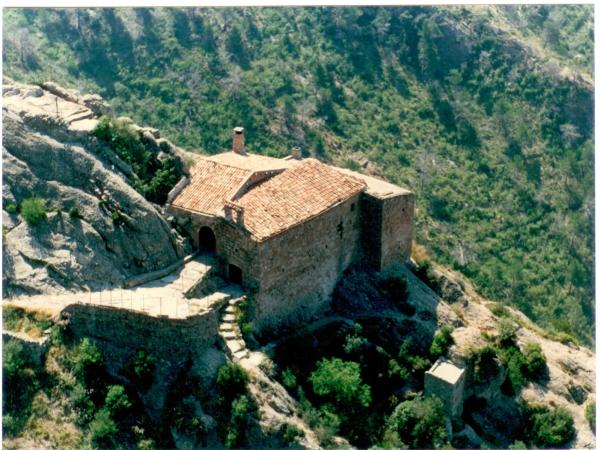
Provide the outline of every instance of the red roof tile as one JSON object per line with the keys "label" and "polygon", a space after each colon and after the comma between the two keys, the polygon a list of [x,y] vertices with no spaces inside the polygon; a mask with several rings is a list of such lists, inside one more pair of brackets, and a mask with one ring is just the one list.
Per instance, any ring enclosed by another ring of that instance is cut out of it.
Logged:
{"label": "red roof tile", "polygon": [[274,235],[305,221],[350,198],[363,190],[366,186],[365,182],[337,171],[315,160],[306,160],[288,169],[282,173],[252,187],[236,202],[244,208],[244,225],[257,239],[262,240]]}
{"label": "red roof tile", "polygon": [[176,197],[172,200],[172,205],[206,214],[215,215],[219,214],[223,208],[224,203],[228,200],[235,194],[242,183],[251,175],[251,171],[217,163],[204,158],[197,158],[195,163],[190,172],[190,181]]}

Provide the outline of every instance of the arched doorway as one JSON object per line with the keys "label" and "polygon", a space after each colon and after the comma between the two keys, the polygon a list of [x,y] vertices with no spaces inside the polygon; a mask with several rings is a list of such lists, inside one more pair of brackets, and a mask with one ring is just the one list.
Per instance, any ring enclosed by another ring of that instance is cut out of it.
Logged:
{"label": "arched doorway", "polygon": [[199,229],[198,235],[198,239],[199,249],[201,253],[214,253],[216,250],[216,238],[214,233],[210,227],[204,226]]}

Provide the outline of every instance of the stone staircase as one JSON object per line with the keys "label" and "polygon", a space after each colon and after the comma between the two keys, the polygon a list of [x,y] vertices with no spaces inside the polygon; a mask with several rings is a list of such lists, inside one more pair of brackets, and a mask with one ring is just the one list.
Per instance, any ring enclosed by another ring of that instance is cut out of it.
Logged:
{"label": "stone staircase", "polygon": [[236,316],[237,306],[247,298],[242,295],[231,299],[230,299],[227,306],[223,311],[220,319],[219,334],[225,345],[227,352],[234,362],[239,362],[244,359],[248,358],[249,354],[242,336],[241,331],[238,325]]}

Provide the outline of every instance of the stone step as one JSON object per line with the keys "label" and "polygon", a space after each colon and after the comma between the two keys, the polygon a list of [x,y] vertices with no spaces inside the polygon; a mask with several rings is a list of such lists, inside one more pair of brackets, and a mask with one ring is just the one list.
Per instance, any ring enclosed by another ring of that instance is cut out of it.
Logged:
{"label": "stone step", "polygon": [[233,331],[234,329],[234,325],[231,323],[222,323],[219,327],[219,331],[227,332],[228,331]]}
{"label": "stone step", "polygon": [[235,314],[227,313],[222,316],[221,321],[227,323],[232,323],[236,322],[236,318]]}
{"label": "stone step", "polygon": [[226,341],[226,344],[231,353],[234,354],[239,351],[245,349],[245,345],[243,341],[237,340],[233,340],[229,341]]}
{"label": "stone step", "polygon": [[224,311],[227,313],[230,313],[235,314],[235,313],[237,310],[236,306],[229,304],[230,305],[226,307]]}
{"label": "stone step", "polygon": [[245,298],[243,297],[236,297],[229,300],[229,305],[235,305],[245,300]]}
{"label": "stone step", "polygon": [[238,338],[237,333],[236,333],[233,331],[221,331],[220,334],[225,340],[233,340]]}

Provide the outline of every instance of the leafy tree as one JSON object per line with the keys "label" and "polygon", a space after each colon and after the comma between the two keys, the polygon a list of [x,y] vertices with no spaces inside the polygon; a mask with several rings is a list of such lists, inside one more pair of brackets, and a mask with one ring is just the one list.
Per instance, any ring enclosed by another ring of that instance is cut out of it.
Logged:
{"label": "leafy tree", "polygon": [[105,409],[100,409],[95,415],[89,427],[93,446],[99,449],[115,447],[115,438],[118,432],[117,424],[113,420],[109,411]]}
{"label": "leafy tree", "polygon": [[73,361],[76,375],[81,379],[85,379],[91,375],[99,368],[103,366],[104,360],[101,352],[95,344],[87,337],[82,339],[81,343],[79,345]]}
{"label": "leafy tree", "polygon": [[359,366],[356,362],[346,361],[336,358],[329,359],[325,358],[318,362],[316,370],[310,375],[309,379],[312,384],[313,391],[318,395],[333,401],[337,405],[348,410],[353,410],[357,408],[370,406],[371,398],[370,387],[362,383]]}
{"label": "leafy tree", "polygon": [[105,407],[109,412],[113,418],[118,418],[122,416],[132,405],[127,395],[123,386],[119,385],[110,385],[108,389],[105,402]]}
{"label": "leafy tree", "polygon": [[31,225],[36,225],[45,220],[46,216],[46,210],[45,201],[38,197],[32,197],[22,201],[20,207],[20,213],[27,223]]}
{"label": "leafy tree", "polygon": [[420,395],[413,399],[399,404],[387,421],[384,442],[384,447],[402,447],[407,446],[411,448],[437,448],[442,446],[448,439],[442,401],[434,396],[424,398]]}

